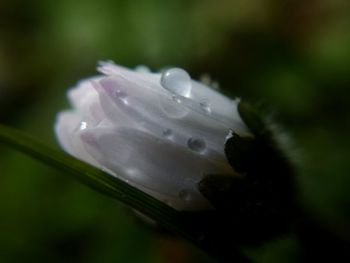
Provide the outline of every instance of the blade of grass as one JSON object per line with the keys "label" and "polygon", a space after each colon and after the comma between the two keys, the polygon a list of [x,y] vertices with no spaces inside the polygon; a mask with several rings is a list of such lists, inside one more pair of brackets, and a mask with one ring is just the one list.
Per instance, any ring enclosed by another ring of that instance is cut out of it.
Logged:
{"label": "blade of grass", "polygon": [[194,244],[218,260],[223,261],[249,262],[241,252],[237,249],[231,249],[231,251],[222,251],[226,245],[222,246],[218,243],[213,241],[207,242],[203,235],[206,229],[199,229],[192,223],[196,223],[191,218],[190,214],[177,211],[156,199],[125,182],[106,173],[63,152],[50,147],[31,136],[21,131],[0,124],[0,143],[6,145],[30,156],[52,167],[60,170],[103,194],[118,200],[127,205],[137,210],[155,221],[160,225],[169,231],[181,236]]}

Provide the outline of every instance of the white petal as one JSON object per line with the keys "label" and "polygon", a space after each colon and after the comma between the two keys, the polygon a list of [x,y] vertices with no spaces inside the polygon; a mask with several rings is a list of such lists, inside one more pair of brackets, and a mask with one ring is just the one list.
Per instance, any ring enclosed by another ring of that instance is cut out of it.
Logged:
{"label": "white petal", "polygon": [[87,123],[81,119],[81,118],[77,113],[70,111],[66,111],[58,114],[57,119],[55,125],[55,132],[59,142],[62,147],[70,154],[93,165],[98,166],[98,163],[87,153],[85,148],[81,140],[80,136],[80,132],[86,129]]}
{"label": "white petal", "polygon": [[[117,125],[120,125],[120,121],[121,111],[123,116],[128,116],[128,119],[133,121],[141,127],[159,137],[164,137],[164,132],[170,130],[172,134],[171,138],[167,136],[172,141],[177,144],[187,147],[189,139],[193,137],[201,138],[206,141],[207,149],[206,153],[210,158],[217,159],[223,159],[223,152],[225,137],[231,128],[219,122],[209,118],[203,114],[185,107],[180,103],[170,94],[166,92],[162,94],[148,91],[148,90],[121,77],[115,76],[104,78],[99,81],[100,85],[99,95],[102,96],[101,102],[109,119]],[[119,108],[118,112],[115,108]]]}
{"label": "white petal", "polygon": [[[217,119],[215,120],[222,122],[227,126],[235,130],[235,132],[240,134],[249,133],[248,129],[244,124],[239,115],[237,109],[237,102],[233,101],[219,92],[197,81],[192,80],[191,83],[192,84],[191,99],[184,99],[182,104],[194,110],[200,112],[206,111],[205,107],[200,105],[206,104],[209,107],[211,114],[206,117]],[[117,65],[110,61],[105,62],[100,62],[99,70],[103,73],[112,76],[121,77],[128,80],[128,81],[144,88],[145,89],[151,89],[157,93],[164,94],[164,88],[160,85],[161,79],[161,74],[149,73],[146,71],[140,72],[131,70],[125,67]]]}
{"label": "white petal", "polygon": [[81,81],[73,88],[68,91],[68,97],[73,107],[78,110],[83,110],[85,105],[95,101],[98,100],[98,95],[96,91],[94,89],[90,81],[94,79],[87,79]]}
{"label": "white petal", "polygon": [[143,85],[145,87],[143,88],[151,89],[154,91],[161,90],[161,86],[159,85],[161,76],[161,74],[157,73],[153,73],[145,71],[134,71],[122,66],[114,64],[113,62],[109,61],[105,62],[99,62],[99,66],[98,68],[99,72],[103,73],[110,76],[117,76],[122,77],[129,80],[131,82],[139,85]]}
{"label": "white petal", "polygon": [[60,112],[57,116],[55,126],[55,132],[57,137],[60,144],[64,149],[65,150],[72,155],[75,155],[75,150],[73,146],[73,140],[75,130],[79,127],[81,121],[81,117],[77,114],[71,111],[63,111],[65,112]]}
{"label": "white petal", "polygon": [[[133,71],[110,62],[100,62],[99,71],[108,76],[98,76],[82,81],[67,93],[75,111],[59,113],[55,127],[56,133],[60,143],[65,150],[76,157],[105,170],[111,174],[125,180],[144,191],[178,209],[185,210],[198,210],[211,208],[208,202],[199,192],[196,185],[205,175],[217,173],[234,174],[224,155],[225,138],[231,129],[237,133],[249,133],[237,110],[238,101],[233,101],[204,85],[192,80],[183,70],[171,71],[179,74],[156,74],[145,71],[141,72]],[[176,94],[177,90],[182,92],[184,83],[189,92]],[[164,80],[168,75],[172,78]]]}
{"label": "white petal", "polygon": [[[134,120],[130,119],[131,118],[122,111],[119,107],[117,107],[113,101],[113,99],[110,95],[105,92],[104,88],[101,86],[99,81],[93,81],[92,84],[99,97],[99,105],[102,110],[103,110],[103,114],[107,120],[106,122],[111,124],[106,126],[126,127],[124,126],[129,127],[134,126],[136,125]],[[118,91],[119,90],[115,89],[114,92]]]}
{"label": "white petal", "polygon": [[204,112],[207,106],[210,111],[209,117],[219,120],[224,123],[232,129],[234,129],[236,133],[241,134],[248,133],[248,129],[242,120],[239,114],[237,109],[238,101],[233,101],[215,90],[199,82],[192,80],[192,97],[190,101],[197,103]]}
{"label": "white petal", "polygon": [[201,209],[209,206],[204,197],[198,192],[196,184],[202,178],[204,174],[217,173],[228,173],[233,170],[227,165],[226,167],[219,163],[210,161],[184,148],[178,147],[171,143],[159,139],[151,135],[138,130],[122,128],[114,130],[110,129],[92,129],[85,131],[82,136],[83,140],[86,144],[87,151],[105,167],[120,175],[125,179],[139,187],[168,197],[167,201],[174,200],[181,201],[181,195],[185,190],[191,195],[181,202],[183,206],[192,206]]}

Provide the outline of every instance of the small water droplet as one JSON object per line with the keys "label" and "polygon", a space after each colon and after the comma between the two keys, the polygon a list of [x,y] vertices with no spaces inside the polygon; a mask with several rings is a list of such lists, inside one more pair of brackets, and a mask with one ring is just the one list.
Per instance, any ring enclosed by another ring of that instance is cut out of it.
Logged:
{"label": "small water droplet", "polygon": [[83,121],[80,123],[79,131],[80,130],[85,130],[87,127],[87,122]]}
{"label": "small water droplet", "polygon": [[162,73],[161,80],[160,82],[163,87],[164,88],[173,93],[180,96],[189,98],[191,95],[191,79],[189,75],[185,70],[178,68],[172,68],[167,70]]}
{"label": "small water droplet", "polygon": [[163,135],[166,137],[171,137],[173,133],[171,129],[166,129],[164,130],[163,131]]}
{"label": "small water droplet", "polygon": [[178,194],[179,198],[183,200],[184,201],[191,201],[192,199],[192,195],[190,191],[191,190],[183,189],[181,190],[180,190]]}
{"label": "small water droplet", "polygon": [[200,138],[195,138],[191,137],[187,142],[188,147],[193,151],[200,153],[203,153],[206,149],[206,144],[204,140]]}
{"label": "small water droplet", "polygon": [[126,104],[127,104],[127,94],[124,92],[120,90],[118,90],[115,92],[115,96],[118,100],[119,99]]}
{"label": "small water droplet", "polygon": [[200,102],[200,106],[203,111],[208,114],[212,113],[211,112],[211,109],[208,101],[206,100],[204,100]]}
{"label": "small water droplet", "polygon": [[173,95],[172,98],[173,101],[179,104],[182,102],[180,97],[179,97],[175,95]]}

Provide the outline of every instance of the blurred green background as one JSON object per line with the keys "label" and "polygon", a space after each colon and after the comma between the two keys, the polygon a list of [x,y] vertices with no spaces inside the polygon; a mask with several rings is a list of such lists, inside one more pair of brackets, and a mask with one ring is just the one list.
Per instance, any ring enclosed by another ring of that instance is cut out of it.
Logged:
{"label": "blurred green background", "polygon": [[[131,67],[144,63],[154,70],[167,66],[182,66],[196,79],[206,72],[221,84],[222,92],[263,104],[293,139],[293,153],[300,165],[298,180],[301,200],[305,206],[321,220],[332,226],[345,238],[350,238],[350,170],[349,166],[350,144],[350,2],[346,0],[292,0],[288,1],[266,0],[169,1],[151,0],[135,1],[117,0],[54,1],[42,0],[0,0],[0,121],[27,131],[51,145],[56,145],[52,129],[56,112],[68,106],[64,92],[80,79],[95,74],[96,61],[111,59],[117,63]],[[0,262],[212,262],[205,255],[183,242],[167,236],[161,236],[138,222],[131,213],[120,204],[99,194],[58,172],[0,145]],[[251,254],[257,262],[294,262],[299,248],[298,241],[291,236],[263,246]]]}

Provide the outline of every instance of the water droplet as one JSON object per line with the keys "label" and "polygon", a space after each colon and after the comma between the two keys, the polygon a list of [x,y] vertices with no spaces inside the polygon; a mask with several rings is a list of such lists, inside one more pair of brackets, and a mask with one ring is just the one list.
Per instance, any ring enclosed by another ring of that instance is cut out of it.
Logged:
{"label": "water droplet", "polygon": [[174,94],[189,98],[191,94],[191,79],[189,75],[185,70],[178,68],[172,68],[163,72],[161,78],[161,85],[166,89]]}
{"label": "water droplet", "polygon": [[191,137],[187,142],[188,147],[193,151],[200,153],[203,153],[206,149],[206,144],[204,140],[200,138],[195,138]]}
{"label": "water droplet", "polygon": [[163,135],[166,137],[171,137],[173,133],[171,129],[166,129],[164,130],[163,131]]}
{"label": "water droplet", "polygon": [[179,97],[175,95],[173,95],[172,98],[173,101],[179,104],[182,102],[180,97]]}
{"label": "water droplet", "polygon": [[208,101],[206,100],[204,100],[200,102],[200,106],[203,111],[208,114],[212,113],[211,112],[211,109]]}
{"label": "water droplet", "polygon": [[175,95],[170,98],[165,97],[161,96],[159,101],[160,105],[159,105],[161,109],[166,115],[167,116],[171,118],[177,118],[177,119],[185,117],[189,112],[189,109],[186,107],[181,103],[181,99],[177,96],[176,97]]}
{"label": "water droplet", "polygon": [[127,104],[127,94],[124,92],[120,90],[117,90],[115,93],[115,97],[120,100],[125,104]]}
{"label": "water droplet", "polygon": [[79,131],[80,130],[85,130],[87,127],[87,122],[83,121],[80,123]]}
{"label": "water droplet", "polygon": [[191,191],[186,189],[183,189],[179,191],[178,195],[181,200],[186,201],[190,201],[192,200],[192,196]]}

